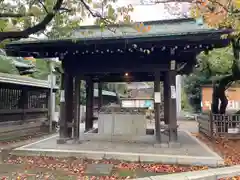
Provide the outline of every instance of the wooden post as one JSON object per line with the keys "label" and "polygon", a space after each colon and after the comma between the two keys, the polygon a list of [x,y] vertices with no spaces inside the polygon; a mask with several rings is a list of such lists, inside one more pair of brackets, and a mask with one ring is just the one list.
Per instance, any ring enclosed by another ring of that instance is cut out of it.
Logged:
{"label": "wooden post", "polygon": [[79,110],[80,104],[80,82],[81,82],[79,78],[77,77],[75,77],[74,82],[74,138],[76,141],[79,140],[79,136],[80,132],[79,134],[80,126],[79,128],[80,124],[79,113],[80,108]]}
{"label": "wooden post", "polygon": [[92,79],[89,78],[86,82],[86,87],[87,85],[86,90],[86,114],[85,131],[91,130],[89,129],[93,128],[93,102],[94,90],[93,83]]}
{"label": "wooden post", "polygon": [[[47,91],[48,105],[48,124],[49,122],[48,127],[48,132],[51,133],[52,133],[52,125],[49,124],[52,124],[52,113],[51,115],[52,111],[52,106],[51,108],[52,103],[51,100],[52,102],[51,98],[52,98],[51,94],[51,90],[49,91]],[[50,130],[51,127],[51,132]]]}
{"label": "wooden post", "polygon": [[164,89],[163,88],[164,93],[163,91],[164,95],[164,123],[167,125],[169,125],[169,99],[170,95],[169,82],[167,75],[167,73],[165,73],[164,76],[164,81],[163,85]]}
{"label": "wooden post", "polygon": [[61,75],[60,93],[60,120],[59,124],[60,126],[59,135],[59,139],[57,141],[58,144],[62,144],[65,143],[67,135],[67,125],[65,115],[65,94],[64,87],[66,86],[65,83],[65,77],[63,73]]}
{"label": "wooden post", "polygon": [[157,142],[160,143],[161,139],[160,130],[160,105],[161,101],[160,84],[160,73],[157,69],[157,71],[155,71],[155,75],[154,88],[154,101],[155,117],[155,134]]}
{"label": "wooden post", "polygon": [[65,117],[67,124],[67,136],[68,138],[72,138],[73,126],[73,76],[69,74],[66,73],[65,76],[65,107]]}
{"label": "wooden post", "polygon": [[177,121],[176,102],[176,62],[173,60],[172,59],[170,66],[170,70],[165,74],[166,88],[168,89],[164,89],[164,90],[169,92],[167,97],[166,98],[168,106],[166,112],[168,113],[166,114],[168,119],[167,120],[169,123],[169,141],[172,142],[176,142],[177,140]]}
{"label": "wooden post", "polygon": [[99,112],[102,106],[103,101],[102,90],[102,82],[99,82],[98,85],[98,108]]}

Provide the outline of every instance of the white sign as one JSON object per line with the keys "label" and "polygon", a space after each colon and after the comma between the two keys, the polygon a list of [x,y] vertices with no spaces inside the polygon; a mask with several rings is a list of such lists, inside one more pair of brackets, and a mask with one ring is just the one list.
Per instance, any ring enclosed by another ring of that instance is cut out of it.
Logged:
{"label": "white sign", "polygon": [[154,95],[154,99],[155,103],[161,103],[161,93],[159,92],[155,92]]}
{"label": "white sign", "polygon": [[176,90],[175,86],[171,86],[170,89],[171,87],[171,97],[172,99],[176,99]]}
{"label": "white sign", "polygon": [[60,93],[60,102],[65,102],[65,94],[64,90],[61,90]]}
{"label": "white sign", "polygon": [[122,107],[127,108],[142,108],[153,107],[153,101],[151,100],[122,100]]}
{"label": "white sign", "polygon": [[170,70],[175,70],[176,66],[176,64],[175,60],[171,60],[170,66]]}

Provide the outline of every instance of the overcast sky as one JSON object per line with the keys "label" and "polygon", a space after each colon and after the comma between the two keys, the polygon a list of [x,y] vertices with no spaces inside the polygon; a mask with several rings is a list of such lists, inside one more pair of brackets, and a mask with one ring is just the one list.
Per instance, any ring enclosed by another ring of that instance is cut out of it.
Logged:
{"label": "overcast sky", "polygon": [[[136,22],[143,21],[150,21],[157,20],[172,19],[179,18],[179,14],[183,15],[184,14],[188,14],[188,10],[189,4],[185,3],[179,4],[173,3],[166,7],[164,4],[154,4],[150,3],[153,5],[141,5],[141,0],[122,0],[118,0],[115,6],[117,7],[126,6],[130,4],[133,5],[134,9],[134,11],[129,15],[131,15],[131,19]],[[93,18],[86,18],[83,23],[84,25],[88,25],[93,24],[94,20]],[[171,14],[170,12],[178,12],[178,15]],[[142,1],[146,2],[152,0],[142,0]]]}
{"label": "overcast sky", "polygon": [[[166,7],[164,4],[156,4],[150,3],[150,5],[143,5],[142,6],[141,1],[148,2],[152,0],[118,0],[114,5],[115,7],[119,7],[126,6],[130,4],[134,7],[134,11],[130,14],[133,21],[138,22],[151,21],[158,20],[173,19],[177,18],[182,17],[183,14],[188,14],[188,12],[189,4],[185,3],[178,4],[174,3],[173,3]],[[94,23],[94,19],[95,18],[91,17],[89,18],[85,18],[82,24],[83,25],[93,25]],[[41,35],[37,37],[38,38],[42,39],[43,38],[47,38],[43,35]],[[177,15],[172,14],[172,12],[178,12]],[[94,0],[96,1],[100,1],[101,3],[101,0]],[[36,38],[36,36],[31,36],[35,38]]]}

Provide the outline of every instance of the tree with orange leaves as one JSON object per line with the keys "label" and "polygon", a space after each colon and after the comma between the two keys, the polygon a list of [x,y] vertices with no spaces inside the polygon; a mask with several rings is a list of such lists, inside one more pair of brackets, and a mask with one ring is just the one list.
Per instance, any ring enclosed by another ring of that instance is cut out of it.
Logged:
{"label": "tree with orange leaves", "polygon": [[[216,28],[221,28],[219,29],[226,28],[235,30],[230,34],[223,36],[223,38],[230,38],[232,43],[232,47],[234,56],[234,60],[232,62],[231,73],[229,74],[223,75],[214,80],[214,87],[212,103],[212,112],[215,114],[225,114],[227,105],[228,104],[228,100],[225,94],[225,90],[235,81],[240,80],[240,65],[239,61],[240,43],[240,10],[240,0],[149,0],[145,3],[152,4],[156,3],[156,4],[160,3],[164,4],[166,8],[168,8],[170,13],[181,16],[178,11],[178,8],[172,6],[173,4],[177,6],[181,3],[189,3],[190,7],[191,16],[197,19],[201,19],[202,20],[211,27]],[[134,28],[139,32],[146,32],[146,30],[151,28],[144,28],[144,25],[139,24]],[[220,109],[219,106],[219,102],[221,102]],[[174,7],[174,11],[172,10]]]}
{"label": "tree with orange leaves", "polygon": [[[240,79],[240,65],[239,61],[240,43],[240,0],[148,0],[152,3],[162,3],[168,8],[170,13],[181,16],[181,12],[174,12],[182,9],[180,8],[173,7],[173,4],[180,7],[180,4],[187,3],[190,7],[191,16],[202,21],[203,21],[211,27],[220,29],[225,28],[235,30],[230,34],[225,35],[221,38],[230,38],[232,43],[231,43],[233,51],[234,59],[232,62],[231,73],[229,74],[223,75],[214,80],[213,84],[214,84],[213,90],[212,107],[211,109],[214,114],[225,114],[227,105],[228,104],[228,100],[225,94],[225,90],[234,82]],[[176,9],[173,13],[172,8]],[[221,104],[219,109],[219,101]],[[211,71],[210,69],[206,71]]]}
{"label": "tree with orange leaves", "polygon": [[[196,18],[201,18],[210,26],[214,28],[230,28],[234,30],[231,34],[225,36],[222,38],[230,38],[232,43],[231,43],[233,51],[234,59],[232,63],[231,74],[226,75],[221,77],[214,82],[212,101],[212,112],[215,114],[226,114],[226,109],[228,102],[227,98],[225,94],[225,90],[234,82],[240,79],[240,68],[239,63],[240,41],[240,17],[239,19],[240,11],[240,0],[198,0],[194,2],[191,8],[191,15]],[[219,109],[219,101],[221,104]]]}

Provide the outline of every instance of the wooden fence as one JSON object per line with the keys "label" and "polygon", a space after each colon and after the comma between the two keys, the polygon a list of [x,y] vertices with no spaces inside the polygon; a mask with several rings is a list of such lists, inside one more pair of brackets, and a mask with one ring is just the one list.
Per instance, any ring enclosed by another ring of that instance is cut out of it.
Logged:
{"label": "wooden fence", "polygon": [[[12,132],[16,130],[20,130],[25,128],[34,129],[33,127],[39,127],[42,122],[49,119],[49,107],[50,83],[47,81],[34,79],[32,78],[0,73],[0,133],[7,133]],[[58,89],[58,87],[54,87],[54,91]]]}
{"label": "wooden fence", "polygon": [[201,115],[197,117],[198,122],[199,132],[204,134],[210,138],[221,137],[225,137],[229,139],[240,139],[240,114],[204,114],[206,115]]}

